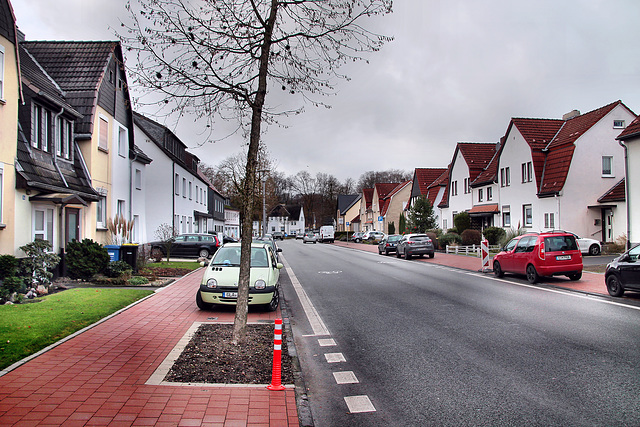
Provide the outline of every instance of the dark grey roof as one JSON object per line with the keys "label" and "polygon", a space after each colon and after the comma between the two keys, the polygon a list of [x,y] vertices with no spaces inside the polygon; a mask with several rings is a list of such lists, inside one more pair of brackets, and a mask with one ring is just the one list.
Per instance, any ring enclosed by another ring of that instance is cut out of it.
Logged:
{"label": "dark grey roof", "polygon": [[146,164],[152,163],[152,159],[143,152],[138,146],[134,144],[133,150],[134,154],[136,160]]}
{"label": "dark grey roof", "polygon": [[10,3],[5,0],[0,0],[0,35],[8,40],[15,45],[17,40],[16,39],[15,17]]}
{"label": "dark grey roof", "polygon": [[77,195],[88,201],[99,201],[99,196],[92,187],[81,161],[81,154],[77,144],[73,144],[74,148],[74,163],[60,159],[54,162],[52,154],[42,152],[38,150],[32,150],[19,124],[19,134],[17,144],[17,165],[16,170],[17,178],[17,188],[27,188],[40,191],[44,194],[49,193],[68,193]]}
{"label": "dark grey roof", "polygon": [[345,215],[346,213],[353,205],[356,202],[361,198],[361,194],[357,194],[353,195],[338,195],[337,206],[340,215]]}
{"label": "dark grey roof", "polygon": [[91,134],[93,121],[94,109],[97,104],[98,90],[102,81],[109,62],[110,56],[116,52],[121,59],[119,42],[113,41],[26,41],[22,43],[49,75],[61,88],[66,94],[67,101],[84,116],[76,125],[76,134]]}
{"label": "dark grey roof", "polygon": [[281,204],[274,207],[269,214],[270,217],[287,217],[291,220],[300,220],[300,216],[302,211],[302,206],[298,205],[285,205]]}

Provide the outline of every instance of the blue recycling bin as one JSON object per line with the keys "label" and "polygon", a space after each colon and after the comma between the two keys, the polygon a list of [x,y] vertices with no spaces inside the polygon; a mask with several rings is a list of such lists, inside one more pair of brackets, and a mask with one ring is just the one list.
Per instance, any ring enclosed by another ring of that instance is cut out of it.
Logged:
{"label": "blue recycling bin", "polygon": [[111,263],[112,262],[121,260],[120,259],[120,246],[116,245],[105,245],[105,247],[109,254]]}

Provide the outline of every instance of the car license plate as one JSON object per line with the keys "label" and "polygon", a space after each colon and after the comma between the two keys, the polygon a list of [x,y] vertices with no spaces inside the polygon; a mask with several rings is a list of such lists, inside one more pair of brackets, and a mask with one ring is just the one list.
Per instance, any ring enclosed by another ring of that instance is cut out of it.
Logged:
{"label": "car license plate", "polygon": [[222,297],[225,298],[236,298],[238,297],[238,293],[236,292],[223,292]]}
{"label": "car license plate", "polygon": [[563,255],[561,256],[556,256],[556,260],[571,260],[571,255]]}

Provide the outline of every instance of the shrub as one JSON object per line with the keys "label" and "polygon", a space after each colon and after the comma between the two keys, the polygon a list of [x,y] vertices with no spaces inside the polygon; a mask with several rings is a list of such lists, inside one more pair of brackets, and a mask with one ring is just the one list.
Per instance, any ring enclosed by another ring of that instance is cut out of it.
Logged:
{"label": "shrub", "polygon": [[26,275],[30,276],[31,285],[35,287],[42,285],[48,288],[52,282],[53,274],[51,270],[56,267],[60,260],[59,256],[49,252],[53,246],[46,240],[37,239],[19,248],[26,254],[26,258],[23,259],[22,266]]}
{"label": "shrub", "polygon": [[500,243],[502,239],[506,236],[506,232],[503,228],[499,227],[491,226],[493,227],[488,227],[484,229],[483,233],[485,237],[488,241],[490,245],[496,245]]}
{"label": "shrub", "polygon": [[515,228],[510,228],[510,229],[506,231],[505,236],[501,239],[500,243],[499,241],[500,246],[504,246],[512,239],[525,233],[525,229],[523,228],[513,229]]}
{"label": "shrub", "polygon": [[105,274],[107,277],[116,278],[122,275],[130,275],[132,271],[131,265],[124,261],[120,260],[118,261],[110,262],[107,266],[105,270]]}
{"label": "shrub", "polygon": [[0,255],[0,280],[9,277],[15,276],[18,268],[18,262],[17,258],[12,255]]}
{"label": "shrub", "polygon": [[149,283],[149,281],[146,277],[140,276],[134,276],[128,280],[129,285],[134,286],[139,286],[144,285]]}
{"label": "shrub", "polygon": [[10,292],[10,293],[19,292],[26,290],[26,285],[25,287],[24,279],[20,277],[10,276],[12,277],[7,277],[2,280],[0,286]]}
{"label": "shrub", "polygon": [[85,239],[80,242],[74,241],[67,244],[67,266],[69,277],[85,280],[91,279],[94,275],[103,272],[109,264],[110,257],[106,248],[90,239]]}
{"label": "shrub", "polygon": [[448,245],[456,244],[460,244],[462,243],[462,239],[459,234],[453,233],[448,233],[443,235],[439,238],[439,243],[442,248],[445,248],[447,244]]}
{"label": "shrub", "polygon": [[432,240],[434,247],[434,249],[438,249],[438,238],[435,232],[427,232],[426,235]]}
{"label": "shrub", "polygon": [[463,245],[479,245],[482,239],[482,235],[480,231],[471,229],[467,229],[462,232],[461,236]]}
{"label": "shrub", "polygon": [[461,233],[470,228],[471,224],[471,222],[470,217],[468,212],[459,212],[454,218],[454,223],[458,233],[462,234]]}

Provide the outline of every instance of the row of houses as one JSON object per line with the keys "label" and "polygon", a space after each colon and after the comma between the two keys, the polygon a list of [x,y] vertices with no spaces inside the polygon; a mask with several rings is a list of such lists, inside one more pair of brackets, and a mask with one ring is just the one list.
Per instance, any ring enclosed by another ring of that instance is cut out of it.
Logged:
{"label": "row of houses", "polygon": [[537,231],[564,229],[605,242],[615,242],[623,237],[633,243],[640,243],[640,189],[640,119],[620,100],[583,114],[575,109],[561,119],[511,118],[504,135],[497,142],[489,143],[458,142],[448,166],[440,168],[415,168],[412,181],[401,183],[380,183],[355,195],[339,196],[336,221],[339,230],[350,231],[376,230],[386,232],[391,222],[398,226],[399,220],[420,196],[426,196],[434,208],[439,227],[444,230],[454,227],[453,219],[459,212],[469,212],[473,228],[480,230],[489,226]]}
{"label": "row of houses", "polygon": [[9,0],[0,0],[0,253],[21,256],[20,247],[38,238],[49,240],[56,252],[64,253],[67,242],[89,238],[107,245],[122,236],[114,235],[109,223],[120,217],[133,226],[127,241],[143,243],[154,239],[156,231],[161,224],[170,224],[179,232],[214,232],[239,237],[239,211],[228,207],[228,201],[199,171],[199,158],[187,151],[185,143],[164,126],[132,110],[121,44],[114,41],[87,42],[77,41],[27,41],[20,32]]}

